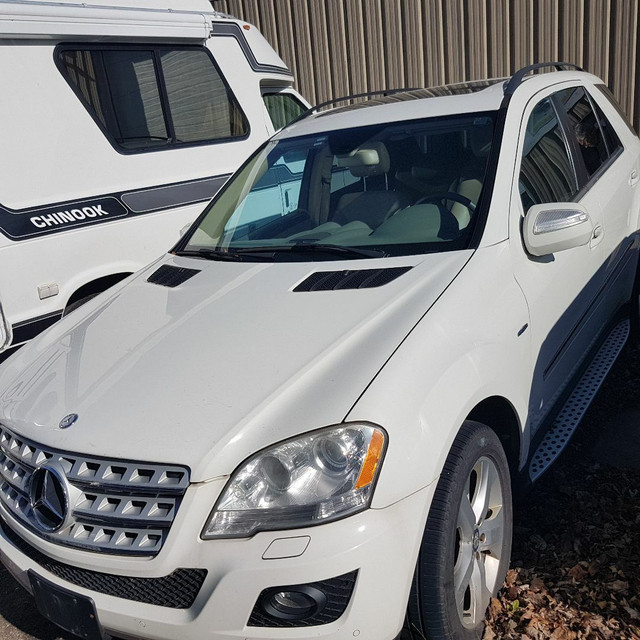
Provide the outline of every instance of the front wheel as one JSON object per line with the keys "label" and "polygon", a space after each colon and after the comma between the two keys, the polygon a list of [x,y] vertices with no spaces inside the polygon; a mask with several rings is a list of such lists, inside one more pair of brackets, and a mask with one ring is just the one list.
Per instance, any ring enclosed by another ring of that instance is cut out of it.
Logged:
{"label": "front wheel", "polygon": [[512,534],[512,509],[509,467],[503,448],[496,434],[488,426],[467,420],[463,425],[452,446],[440,477],[429,513],[412,586],[403,638],[437,640],[476,640],[482,637],[486,610],[491,599],[502,586],[508,568]]}

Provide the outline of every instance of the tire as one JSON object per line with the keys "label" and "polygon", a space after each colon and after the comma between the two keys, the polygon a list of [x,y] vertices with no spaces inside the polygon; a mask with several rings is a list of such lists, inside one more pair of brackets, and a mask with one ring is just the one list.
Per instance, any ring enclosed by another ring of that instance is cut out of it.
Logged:
{"label": "tire", "polygon": [[405,626],[401,637],[410,640],[479,640],[483,635],[485,614],[491,598],[502,587],[509,563],[512,533],[512,502],[508,462],[498,437],[489,427],[468,420],[463,425],[452,446],[442,471],[430,509],[412,585]]}

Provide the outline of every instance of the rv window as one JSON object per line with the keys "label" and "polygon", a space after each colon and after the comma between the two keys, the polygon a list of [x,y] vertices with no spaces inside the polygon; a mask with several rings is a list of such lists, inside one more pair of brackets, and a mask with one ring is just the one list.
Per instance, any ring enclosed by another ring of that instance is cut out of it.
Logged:
{"label": "rv window", "polygon": [[289,93],[264,93],[263,99],[273,125],[276,130],[283,128],[290,122],[307,110],[306,108],[296,97]]}
{"label": "rv window", "polygon": [[247,136],[248,123],[238,104],[207,51],[201,48],[138,47],[124,48],[91,46],[86,48],[62,48],[59,52],[59,66],[67,80],[111,141],[118,149],[128,152],[173,147],[178,145],[209,143]]}

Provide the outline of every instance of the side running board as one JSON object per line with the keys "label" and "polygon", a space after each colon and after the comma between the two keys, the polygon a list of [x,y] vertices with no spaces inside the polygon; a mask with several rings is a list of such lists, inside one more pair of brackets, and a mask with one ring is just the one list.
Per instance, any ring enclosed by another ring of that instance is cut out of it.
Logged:
{"label": "side running board", "polygon": [[529,469],[529,478],[534,481],[544,474],[565,448],[614,363],[627,340],[630,329],[630,324],[628,318],[615,326],[578,382],[549,430],[533,455]]}

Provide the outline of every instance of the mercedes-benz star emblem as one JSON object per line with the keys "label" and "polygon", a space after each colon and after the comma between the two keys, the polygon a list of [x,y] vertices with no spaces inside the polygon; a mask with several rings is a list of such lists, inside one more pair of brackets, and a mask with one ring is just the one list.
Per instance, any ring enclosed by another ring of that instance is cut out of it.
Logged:
{"label": "mercedes-benz star emblem", "polygon": [[69,504],[68,485],[63,471],[56,466],[49,464],[45,464],[34,471],[31,479],[29,493],[31,507],[38,526],[45,532],[52,533],[59,530],[65,523],[67,519]]}
{"label": "mercedes-benz star emblem", "polygon": [[73,413],[66,416],[60,421],[59,426],[60,429],[65,429],[71,427],[78,419],[78,414]]}

